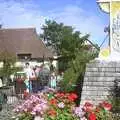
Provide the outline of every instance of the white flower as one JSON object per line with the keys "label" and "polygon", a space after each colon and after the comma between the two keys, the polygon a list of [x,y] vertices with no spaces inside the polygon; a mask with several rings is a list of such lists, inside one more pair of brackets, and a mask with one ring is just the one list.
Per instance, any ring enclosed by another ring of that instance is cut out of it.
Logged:
{"label": "white flower", "polygon": [[62,102],[58,104],[59,109],[60,108],[64,108],[65,106],[63,102]]}
{"label": "white flower", "polygon": [[88,120],[84,117],[83,117],[79,120]]}

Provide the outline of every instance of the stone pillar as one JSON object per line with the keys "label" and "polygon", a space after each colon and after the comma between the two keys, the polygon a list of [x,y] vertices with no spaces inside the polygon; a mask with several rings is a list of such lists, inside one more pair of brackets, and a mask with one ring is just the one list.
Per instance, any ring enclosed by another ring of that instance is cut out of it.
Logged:
{"label": "stone pillar", "polygon": [[87,101],[91,101],[95,104],[97,104],[101,101],[108,99],[108,95],[109,96],[111,95],[110,91],[112,90],[114,86],[114,82],[115,80],[120,78],[120,62],[106,61],[101,61],[95,60],[87,64],[86,69],[82,91],[81,100],[81,104],[85,104],[83,103]]}

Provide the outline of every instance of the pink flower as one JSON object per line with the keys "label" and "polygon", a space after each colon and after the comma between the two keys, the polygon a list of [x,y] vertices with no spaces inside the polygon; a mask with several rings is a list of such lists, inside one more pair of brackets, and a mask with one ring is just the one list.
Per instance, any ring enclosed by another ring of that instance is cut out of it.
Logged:
{"label": "pink flower", "polygon": [[85,114],[85,112],[84,112],[82,107],[80,105],[79,107],[75,107],[74,110],[74,114],[80,118],[83,118]]}
{"label": "pink flower", "polygon": [[101,103],[100,102],[100,106],[104,108],[104,109],[109,111],[110,110],[112,109],[112,105],[109,103],[105,101]]}
{"label": "pink flower", "polygon": [[89,103],[91,102],[87,102],[83,105],[85,106],[83,107],[86,112],[90,112],[94,110],[94,108],[93,104]]}

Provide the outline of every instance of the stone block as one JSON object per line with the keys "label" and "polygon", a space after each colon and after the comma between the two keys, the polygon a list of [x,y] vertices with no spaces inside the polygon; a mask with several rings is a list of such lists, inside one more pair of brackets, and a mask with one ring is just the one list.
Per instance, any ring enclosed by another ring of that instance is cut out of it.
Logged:
{"label": "stone block", "polygon": [[104,86],[104,82],[102,81],[98,81],[100,82],[93,82],[93,86]]}
{"label": "stone block", "polygon": [[104,73],[105,77],[116,77],[116,73],[114,72],[106,72]]}
{"label": "stone block", "polygon": [[86,68],[86,72],[98,72],[98,68],[88,67]]}
{"label": "stone block", "polygon": [[111,90],[113,90],[114,86],[114,82],[116,79],[120,79],[120,62],[116,62],[104,61],[100,62],[102,61],[91,61],[91,62],[87,64],[83,86],[81,99],[81,103],[82,103],[87,100],[89,100],[93,101],[97,103],[98,101],[102,101],[108,99],[108,96],[112,95],[111,94]]}
{"label": "stone block", "polygon": [[120,67],[116,67],[116,72],[120,72]]}
{"label": "stone block", "polygon": [[87,77],[92,76],[97,77],[104,76],[104,72],[85,72],[85,76],[89,76]]}
{"label": "stone block", "polygon": [[120,73],[116,73],[115,76],[116,77],[120,77]]}
{"label": "stone block", "polygon": [[84,78],[84,82],[87,82],[89,79],[86,75]]}
{"label": "stone block", "polygon": [[116,70],[116,68],[112,68],[111,66],[111,68],[105,67],[101,67],[97,69],[99,70],[97,71],[102,72],[115,72]]}

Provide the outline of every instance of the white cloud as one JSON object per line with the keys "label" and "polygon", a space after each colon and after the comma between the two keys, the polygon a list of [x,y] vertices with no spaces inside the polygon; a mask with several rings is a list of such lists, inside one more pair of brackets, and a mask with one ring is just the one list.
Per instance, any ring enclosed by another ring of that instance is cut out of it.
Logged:
{"label": "white cloud", "polygon": [[39,5],[34,4],[31,2],[23,2],[25,3],[16,2],[13,0],[9,0],[9,2],[5,2],[5,1],[0,3],[0,19],[2,22],[4,27],[12,28],[15,27],[36,27],[38,32],[40,32],[40,28],[44,22],[45,18],[49,18],[54,19],[59,22],[63,22],[67,25],[71,25],[77,29],[75,30],[79,30],[83,33],[90,33],[91,35],[91,39],[95,41],[97,43],[99,43],[99,40],[104,38],[104,34],[103,29],[105,25],[104,24],[98,16],[94,14],[89,12],[89,10],[87,10],[87,11],[81,8],[76,5],[69,5],[63,8],[54,9],[47,11],[49,12],[44,12],[44,10],[41,10]]}
{"label": "white cloud", "polygon": [[[21,27],[19,28],[26,27],[36,27],[38,32],[40,31],[40,25],[41,27],[44,22],[44,17],[42,15],[41,11],[38,10],[38,11],[34,9],[32,9],[32,4],[28,3],[30,4],[26,3],[28,4],[22,4],[18,2],[14,2],[14,0],[10,0],[12,1],[0,3],[0,18],[1,22],[3,25],[3,27],[8,28],[12,28]],[[34,8],[36,7],[34,6],[33,6]]]}
{"label": "white cloud", "polygon": [[101,18],[98,17],[98,16],[91,13],[82,9],[77,6],[68,6],[61,11],[52,13],[51,16],[51,17],[56,19],[57,21],[62,22],[63,22],[68,25],[71,25],[77,29],[75,30],[78,30],[83,33],[90,33],[91,37],[91,41],[92,40],[97,43],[102,43],[99,41],[102,41],[105,35],[104,30],[105,25],[104,24],[101,19]]}

